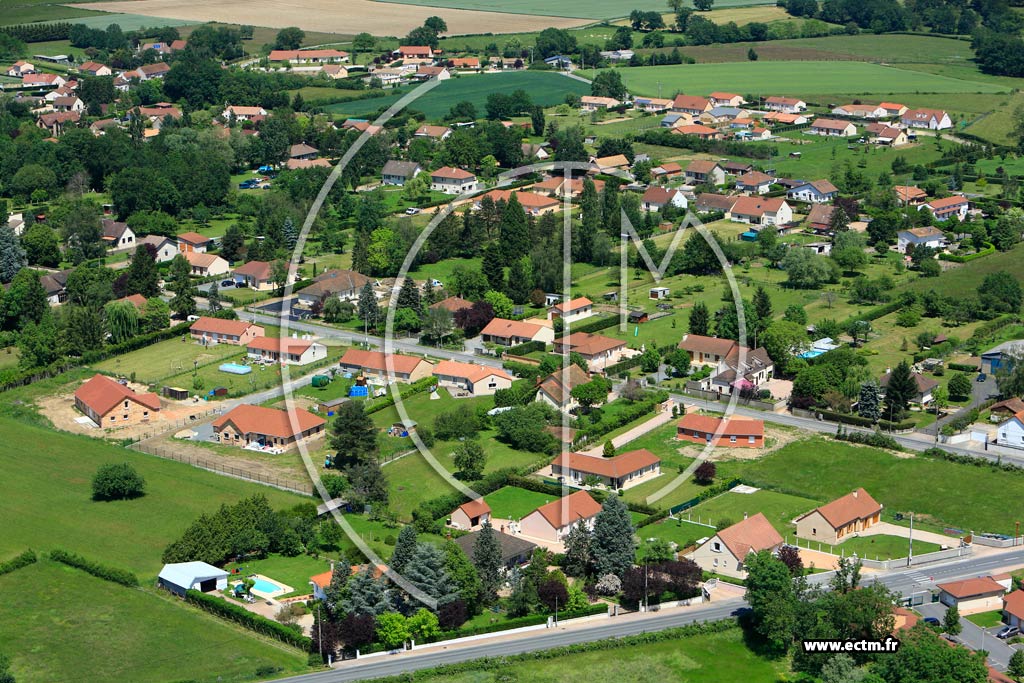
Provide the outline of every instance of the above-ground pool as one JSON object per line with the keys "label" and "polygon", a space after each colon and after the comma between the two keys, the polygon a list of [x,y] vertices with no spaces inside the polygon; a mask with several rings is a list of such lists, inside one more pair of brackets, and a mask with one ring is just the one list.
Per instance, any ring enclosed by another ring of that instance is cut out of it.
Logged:
{"label": "above-ground pool", "polygon": [[233,374],[242,375],[250,373],[253,369],[249,366],[236,363],[230,362],[219,365],[219,370]]}

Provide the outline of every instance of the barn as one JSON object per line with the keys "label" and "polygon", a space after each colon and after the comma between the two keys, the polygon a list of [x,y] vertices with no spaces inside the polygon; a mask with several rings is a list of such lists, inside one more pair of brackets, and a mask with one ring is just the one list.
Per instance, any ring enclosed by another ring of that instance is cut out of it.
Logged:
{"label": "barn", "polygon": [[204,592],[220,591],[226,589],[229,573],[205,562],[195,561],[181,563],[165,564],[158,576],[158,582],[160,586],[180,596],[184,596],[187,590],[197,590]]}

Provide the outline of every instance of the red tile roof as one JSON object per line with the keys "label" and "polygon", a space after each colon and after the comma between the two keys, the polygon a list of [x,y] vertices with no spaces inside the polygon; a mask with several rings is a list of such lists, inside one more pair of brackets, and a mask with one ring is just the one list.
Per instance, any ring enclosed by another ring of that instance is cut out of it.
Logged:
{"label": "red tile roof", "polygon": [[201,245],[212,241],[212,238],[207,237],[198,233],[190,231],[177,235],[177,239],[179,242],[183,242],[194,245]]}
{"label": "red tile roof", "polygon": [[430,174],[432,178],[434,177],[446,179],[465,180],[475,178],[475,175],[462,169],[445,166],[434,171]]}
{"label": "red tile roof", "polygon": [[954,195],[949,197],[939,199],[935,199],[927,203],[927,206],[934,210],[940,210],[959,206],[968,203],[968,199],[966,197]]}
{"label": "red tile roof", "polygon": [[768,213],[777,213],[781,208],[785,202],[782,198],[765,198],[754,196],[739,197],[729,212],[734,215],[755,216],[760,217]]}
{"label": "red tile roof", "polygon": [[680,94],[675,97],[672,105],[674,109],[705,111],[710,105],[709,101],[705,98],[698,96],[689,96]]}
{"label": "red tile roof", "polygon": [[551,464],[590,474],[611,478],[619,478],[661,462],[658,457],[646,449],[639,449],[623,453],[610,458],[591,456],[576,452],[563,453],[554,459]]}
{"label": "red tile roof", "polygon": [[569,495],[537,508],[534,512],[540,514],[553,528],[557,529],[572,525],[581,520],[587,520],[597,515],[601,510],[601,505],[591,497],[587,491],[577,491]]}
{"label": "red tile roof", "polygon": [[937,587],[957,599],[965,599],[995,593],[1003,593],[1005,590],[1003,586],[998,583],[989,576],[976,578],[946,583],[937,584]]}
{"label": "red tile roof", "polygon": [[312,346],[313,342],[309,340],[293,339],[284,339],[273,337],[262,336],[256,338],[247,344],[247,349],[254,350],[271,351],[279,353],[286,353],[300,355]]}
{"label": "red tile roof", "polygon": [[232,271],[237,275],[243,275],[252,277],[258,280],[269,280],[271,276],[271,263],[264,261],[250,261],[236,268]]}
{"label": "red tile roof", "polygon": [[512,380],[511,376],[502,369],[449,360],[443,360],[435,366],[433,372],[433,376],[447,376],[470,380],[473,384],[492,375],[503,379]]}
{"label": "red tile roof", "polygon": [[[764,436],[764,422],[757,419],[733,416],[729,418],[721,428],[721,437],[740,436]],[[682,416],[676,427],[708,434],[717,434],[722,423],[723,418],[693,413]]]}
{"label": "red tile roof", "polygon": [[[259,327],[248,321],[240,320],[229,320],[204,316],[195,321],[190,327],[191,332],[200,334],[205,333],[211,333],[234,336],[241,336],[251,327]],[[263,328],[259,328],[261,333]]]}
{"label": "red tile roof", "polygon": [[248,404],[242,404],[216,419],[212,424],[214,430],[219,432],[229,423],[233,424],[238,431],[244,434],[253,433],[288,439],[308,430],[325,425],[325,420],[303,409],[281,410]]}
{"label": "red tile roof", "polygon": [[588,297],[578,297],[567,301],[561,302],[551,307],[553,309],[561,313],[571,312],[588,306],[592,306],[593,302]]}
{"label": "red tile roof", "polygon": [[500,318],[494,318],[482,329],[481,334],[505,338],[519,337],[533,339],[534,336],[543,329],[542,326],[524,321],[517,321]]}
{"label": "red tile roof", "polygon": [[470,518],[478,517],[484,514],[488,514],[492,511],[488,503],[482,498],[477,498],[460,505],[458,509],[463,511]]}
{"label": "red tile roof", "polygon": [[855,521],[872,517],[882,510],[882,506],[870,496],[864,488],[859,488],[853,492],[824,505],[809,513],[819,512],[826,521],[835,529],[839,529]]}
{"label": "red tile roof", "polygon": [[1024,619],[1024,590],[1016,590],[1003,597],[1003,610],[1019,619]]}
{"label": "red tile roof", "polygon": [[698,352],[706,354],[711,354],[725,357],[738,345],[734,340],[694,334],[686,334],[682,338],[677,347],[693,353]]}
{"label": "red tile roof", "polygon": [[624,341],[603,336],[591,333],[584,333],[579,332],[572,333],[567,337],[560,338],[557,343],[563,346],[568,346],[570,350],[578,352],[584,356],[592,356],[618,348],[626,346]]}
{"label": "red tile roof", "polygon": [[388,362],[395,373],[408,374],[412,373],[420,363],[430,363],[419,357],[399,354],[390,354],[389,358],[384,352],[353,349],[348,349],[339,361],[340,366],[353,366],[372,370],[378,372],[388,372]]}
{"label": "red tile roof", "polygon": [[754,515],[718,532],[717,536],[736,558],[742,560],[750,553],[773,548],[783,543],[783,539],[762,513],[758,512]]}
{"label": "red tile roof", "polygon": [[442,308],[454,313],[460,310],[471,308],[474,303],[456,296],[450,296],[429,306],[429,308]]}
{"label": "red tile roof", "polygon": [[159,410],[161,406],[159,397],[152,393],[136,393],[126,386],[101,374],[96,374],[75,391],[75,398],[83,403],[98,414],[103,416],[124,400],[131,400],[153,410]]}

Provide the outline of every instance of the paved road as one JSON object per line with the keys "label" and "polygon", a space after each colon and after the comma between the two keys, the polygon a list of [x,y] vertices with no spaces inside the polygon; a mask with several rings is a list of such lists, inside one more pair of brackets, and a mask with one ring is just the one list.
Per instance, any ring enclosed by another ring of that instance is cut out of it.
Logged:
{"label": "paved road", "polygon": [[[984,650],[989,653],[988,660],[992,666],[1005,671],[1014,652],[1015,648],[994,636],[1003,625],[985,629],[960,616],[961,632],[955,639],[973,650]],[[918,610],[925,616],[937,618],[942,623],[947,607],[939,602],[919,606]]]}
{"label": "paved road", "polygon": [[997,396],[998,390],[994,375],[989,374],[983,382],[976,382],[976,375],[972,377],[972,398],[969,404],[931,424],[920,429],[920,432],[934,436],[943,425],[966,413],[973,408],[977,407],[991,396]]}

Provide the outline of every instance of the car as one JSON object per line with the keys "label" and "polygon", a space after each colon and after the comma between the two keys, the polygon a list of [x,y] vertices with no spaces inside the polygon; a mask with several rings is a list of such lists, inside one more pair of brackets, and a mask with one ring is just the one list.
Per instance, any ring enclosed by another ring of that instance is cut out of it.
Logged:
{"label": "car", "polygon": [[940,624],[940,620],[934,617],[925,617],[923,622],[929,625],[934,625],[936,626]]}
{"label": "car", "polygon": [[220,287],[233,287],[235,283],[234,282],[233,280],[227,279],[220,282]]}
{"label": "car", "polygon": [[412,207],[410,207],[406,209],[405,213],[408,215],[414,215],[419,214],[421,210],[418,208]]}
{"label": "car", "polygon": [[996,637],[1000,639],[1007,639],[1019,635],[1020,632],[1018,627],[1014,626],[1005,626],[997,632]]}
{"label": "car", "polygon": [[988,379],[986,373],[981,372],[983,373],[979,373],[976,379],[977,382],[984,382]]}

